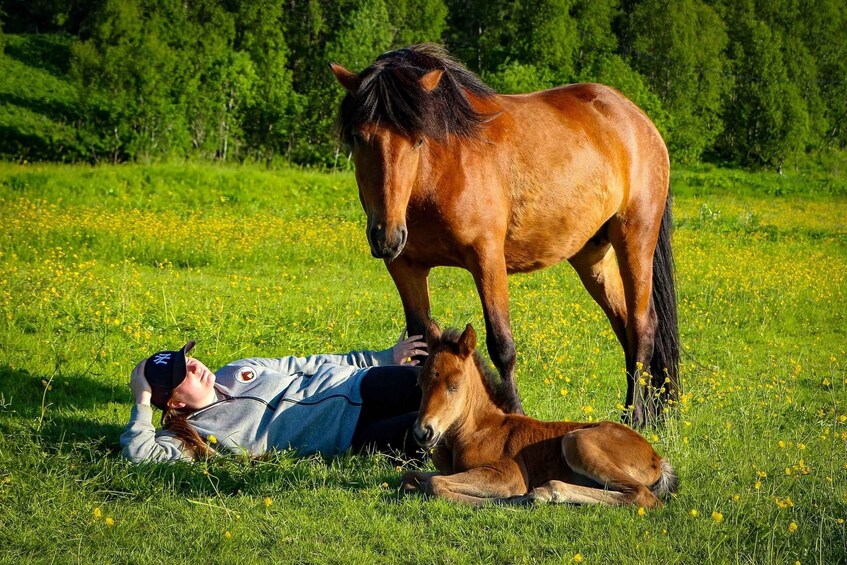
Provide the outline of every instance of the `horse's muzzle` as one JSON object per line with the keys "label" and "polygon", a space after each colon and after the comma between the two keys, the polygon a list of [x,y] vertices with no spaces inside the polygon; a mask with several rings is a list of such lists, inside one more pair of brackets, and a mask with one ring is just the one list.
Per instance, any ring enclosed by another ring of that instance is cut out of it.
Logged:
{"label": "horse's muzzle", "polygon": [[368,230],[367,235],[373,257],[378,258],[392,260],[399,256],[406,244],[408,233],[406,226],[404,225],[399,226],[387,232],[384,224],[380,223],[374,223]]}
{"label": "horse's muzzle", "polygon": [[416,425],[413,429],[413,434],[416,441],[420,446],[426,449],[430,449],[436,445],[440,438],[441,434],[436,433],[434,429],[429,425],[424,426]]}

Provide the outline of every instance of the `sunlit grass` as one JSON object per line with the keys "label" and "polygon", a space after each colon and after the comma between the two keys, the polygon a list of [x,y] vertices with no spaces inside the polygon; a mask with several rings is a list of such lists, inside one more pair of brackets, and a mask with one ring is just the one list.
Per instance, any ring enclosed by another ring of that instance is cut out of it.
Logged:
{"label": "sunlit grass", "polygon": [[[675,249],[678,273],[684,393],[668,425],[645,434],[678,469],[683,489],[666,508],[641,515],[635,509],[553,508],[473,510],[438,501],[398,496],[399,470],[385,457],[298,458],[288,453],[254,464],[230,456],[197,465],[129,465],[117,455],[117,439],[130,411],[128,373],[145,353],[197,339],[196,355],[214,367],[241,356],[269,356],[388,347],[404,323],[399,298],[382,263],[369,258],[353,175],[239,167],[137,166],[99,168],[1,165],[0,176],[0,560],[157,561],[175,559],[383,562],[573,562],[680,562],[833,563],[845,560],[847,505],[847,204],[838,179],[816,182],[831,189],[804,195],[800,178],[781,179],[725,171],[683,172],[675,178]],[[529,413],[546,419],[618,419],[624,391],[623,354],[606,320],[567,265],[511,278],[512,322],[517,343],[519,387]],[[431,276],[434,315],[443,325],[483,327],[480,304],[468,273],[454,269],[436,269]]]}

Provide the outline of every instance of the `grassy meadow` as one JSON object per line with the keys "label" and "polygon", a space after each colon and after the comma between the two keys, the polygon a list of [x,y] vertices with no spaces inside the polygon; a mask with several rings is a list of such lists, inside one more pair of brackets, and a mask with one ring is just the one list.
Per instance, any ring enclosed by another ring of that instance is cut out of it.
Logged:
{"label": "grassy meadow", "polygon": [[[238,357],[336,352],[391,346],[403,326],[401,303],[382,263],[369,257],[353,174],[192,165],[98,167],[0,164],[0,562],[185,562],[490,563],[842,563],[847,561],[847,183],[844,173],[769,175],[707,168],[674,172],[675,236],[684,393],[668,424],[645,434],[678,470],[682,489],[666,507],[644,513],[633,508],[553,507],[474,509],[397,493],[401,469],[384,456],[343,456],[331,460],[281,453],[259,463],[228,456],[197,464],[132,465],[121,459],[117,440],[132,408],[128,383],[131,367],[148,353],[198,340],[194,354],[213,369]],[[607,322],[566,263],[551,269],[510,279],[519,389],[528,413],[544,419],[619,419],[625,386],[622,353]],[[432,274],[433,313],[443,326],[483,325],[480,305],[468,272],[443,268]]]}

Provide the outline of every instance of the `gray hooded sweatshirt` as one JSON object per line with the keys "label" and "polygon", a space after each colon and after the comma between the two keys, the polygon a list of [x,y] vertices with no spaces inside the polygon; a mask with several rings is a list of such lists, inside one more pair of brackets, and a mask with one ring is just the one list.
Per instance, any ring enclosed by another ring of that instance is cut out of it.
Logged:
{"label": "gray hooded sweatshirt", "polygon": [[[380,351],[360,351],[342,355],[317,355],[304,358],[293,357],[275,358],[247,358],[230,363],[216,371],[216,390],[222,399],[189,415],[188,421],[204,439],[213,434],[217,442],[212,447],[255,457],[271,449],[293,448],[303,455],[319,452],[331,456],[349,449],[361,409],[360,383],[368,367],[393,364],[392,349]],[[130,420],[120,439],[124,456],[134,462],[191,459],[180,440],[167,430],[156,431],[152,423],[152,407],[139,404],[133,407]]]}

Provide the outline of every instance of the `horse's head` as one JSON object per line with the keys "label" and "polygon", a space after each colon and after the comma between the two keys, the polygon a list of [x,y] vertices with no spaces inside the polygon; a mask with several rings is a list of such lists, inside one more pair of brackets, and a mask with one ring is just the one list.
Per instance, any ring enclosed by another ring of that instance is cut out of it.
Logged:
{"label": "horse's head", "polygon": [[485,118],[473,109],[466,94],[470,92],[478,96],[488,96],[493,92],[439,47],[432,45],[417,45],[381,55],[374,63],[358,75],[339,65],[330,64],[333,74],[347,92],[342,102],[339,117],[340,138],[352,149],[360,200],[367,215],[367,235],[373,257],[392,260],[402,252],[408,236],[406,221],[407,209],[416,186],[425,186],[425,181],[420,178],[428,141],[444,141],[448,134],[473,135]]}
{"label": "horse's head", "polygon": [[470,411],[469,403],[476,401],[485,394],[480,381],[474,358],[477,337],[473,327],[469,324],[459,336],[459,331],[447,330],[443,335],[437,325],[431,323],[427,331],[427,338],[429,354],[419,375],[419,384],[422,390],[422,402],[414,430],[415,439],[423,447],[427,449],[434,447],[448,430],[459,422],[460,418]]}
{"label": "horse's head", "polygon": [[[350,137],[360,200],[367,215],[367,236],[372,255],[377,258],[392,260],[402,252],[407,239],[406,213],[411,194],[418,175],[422,147],[425,141],[424,134],[378,118],[374,120],[362,121],[351,128]],[[378,93],[368,91],[368,86],[375,83],[363,83],[363,79],[339,65],[331,65],[332,70],[339,82],[348,90],[347,103],[368,105]],[[420,103],[412,101],[424,97],[437,86],[444,71],[437,69],[413,80],[404,76],[403,95],[409,100],[391,100],[395,104]],[[397,71],[384,69],[385,74]]]}

